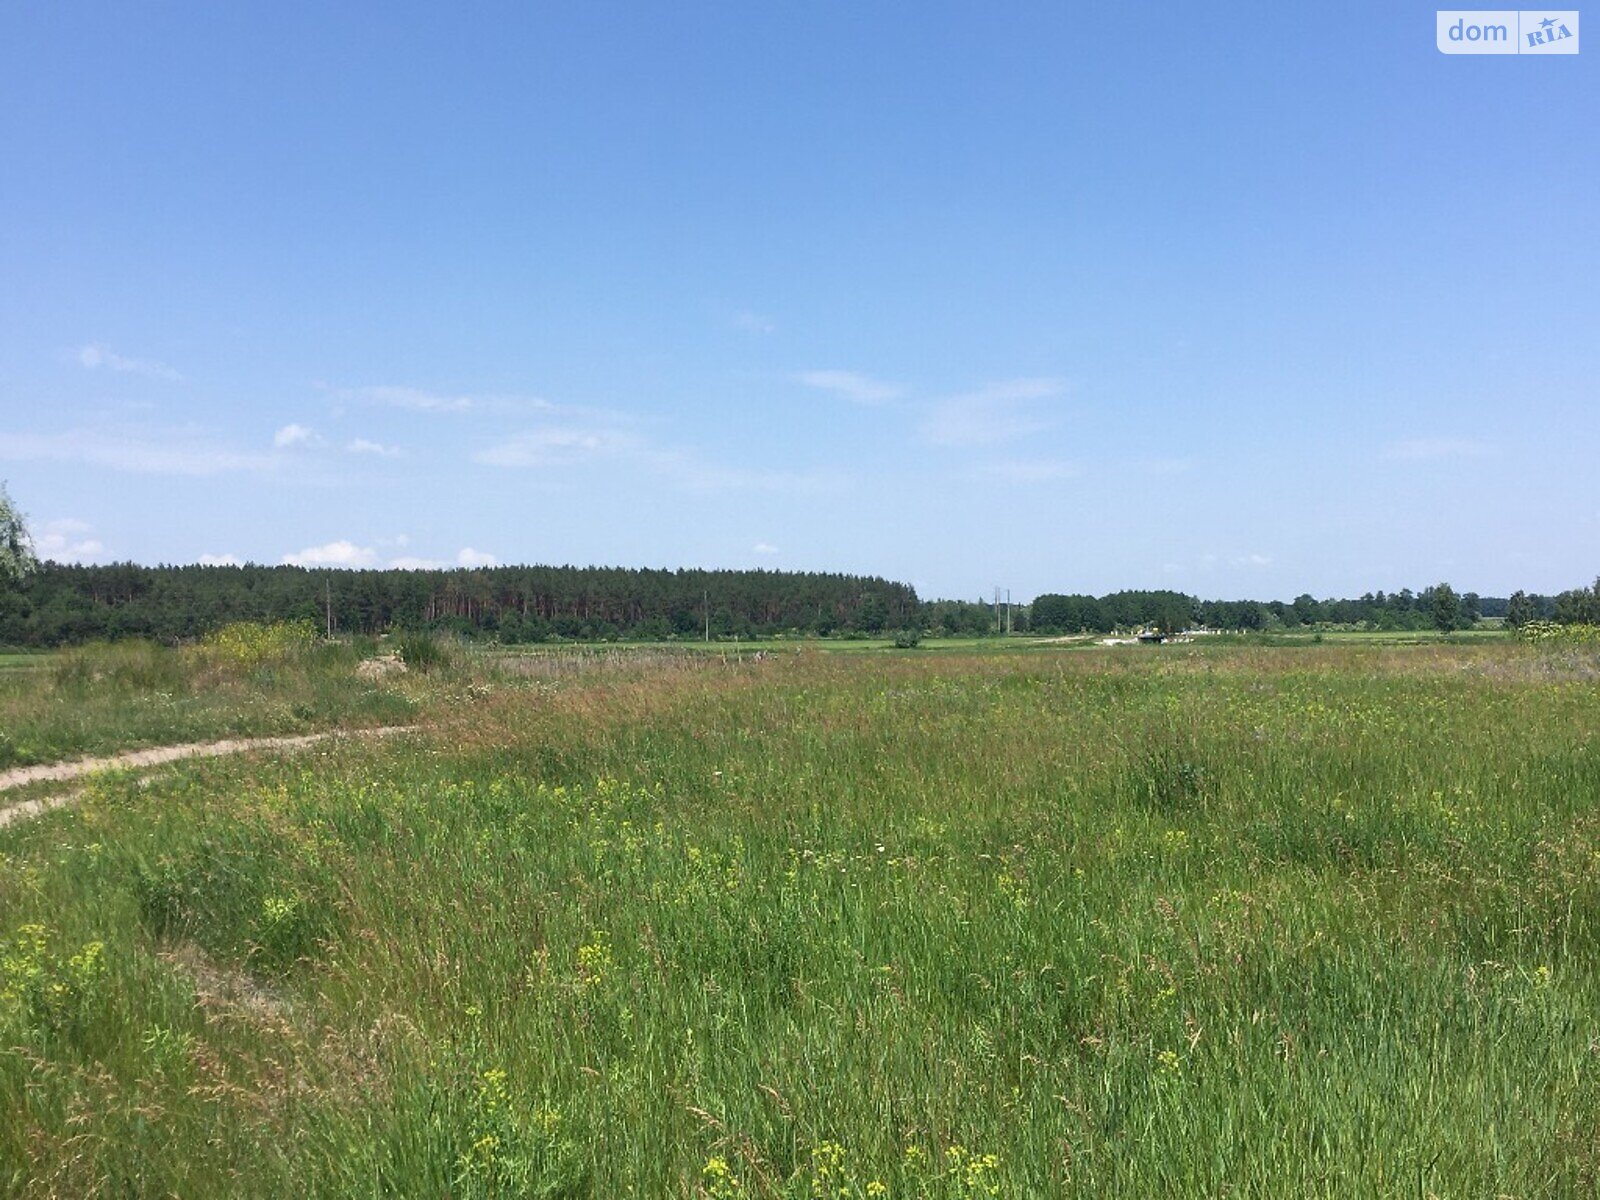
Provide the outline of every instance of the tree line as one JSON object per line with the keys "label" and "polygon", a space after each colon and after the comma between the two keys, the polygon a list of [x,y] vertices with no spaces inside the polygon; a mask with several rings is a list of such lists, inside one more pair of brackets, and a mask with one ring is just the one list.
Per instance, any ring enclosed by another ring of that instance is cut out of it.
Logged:
{"label": "tree line", "polygon": [[1533,620],[1550,620],[1567,625],[1578,624],[1600,626],[1600,576],[1591,587],[1566,590],[1552,598],[1528,595],[1520,590],[1508,599],[1507,623],[1517,627]]}
{"label": "tree line", "polygon": [[46,647],[134,635],[172,642],[193,639],[231,622],[308,619],[337,633],[377,634],[396,629],[437,630],[513,644],[557,640],[756,638],[778,635],[870,636],[912,629],[937,636],[987,636],[1008,625],[1013,632],[1048,634],[1103,633],[1129,629],[1258,631],[1333,626],[1394,630],[1469,628],[1484,618],[1501,618],[1513,626],[1534,620],[1600,624],[1600,584],[1551,596],[1518,592],[1507,599],[1458,594],[1446,584],[1350,599],[1317,599],[1307,594],[1290,601],[1204,600],[1178,591],[1128,590],[1100,596],[1046,593],[1001,615],[986,601],[921,600],[910,585],[872,576],[774,571],[720,571],[528,566],[424,571],[315,569],[292,566],[144,566],[128,563],[97,566],[45,563],[0,585],[0,645]]}
{"label": "tree line", "polygon": [[1537,619],[1566,623],[1600,624],[1600,581],[1589,588],[1579,588],[1548,596],[1518,591],[1508,598],[1483,597],[1471,592],[1459,594],[1445,582],[1418,591],[1370,592],[1356,599],[1321,599],[1305,593],[1291,601],[1205,600],[1172,591],[1123,591],[1104,596],[1047,594],[1036,597],[1029,612],[1029,629],[1043,633],[1113,632],[1120,629],[1149,628],[1170,632],[1197,627],[1242,632],[1333,626],[1389,631],[1454,630],[1471,628],[1484,619],[1499,619],[1513,628]]}
{"label": "tree line", "polygon": [[1445,582],[1418,592],[1368,593],[1357,599],[1318,599],[1306,593],[1291,601],[1203,600],[1174,590],[1121,591],[1101,596],[1046,593],[1003,612],[983,601],[920,600],[912,586],[873,576],[806,572],[684,570],[530,566],[436,570],[324,570],[291,566],[75,565],[36,561],[22,516],[0,484],[0,645],[44,647],[131,635],[173,642],[191,639],[233,622],[309,619],[333,632],[382,633],[395,629],[447,631],[511,644],[553,640],[752,638],[782,634],[861,635],[908,632],[953,636],[1001,633],[1105,633],[1138,628],[1172,632],[1193,627],[1238,631],[1335,626],[1401,630],[1469,628],[1484,618],[1499,618],[1512,628],[1534,621],[1600,625],[1600,581],[1550,597],[1517,591],[1505,599],[1457,593]]}
{"label": "tree line", "polygon": [[192,639],[230,622],[308,619],[335,632],[376,634],[396,629],[445,631],[509,643],[575,640],[761,637],[786,632],[875,634],[915,625],[924,608],[910,585],[870,576],[768,571],[719,571],[526,566],[426,571],[309,569],[293,566],[144,566],[128,563],[98,566],[45,562],[20,583],[0,587],[0,644],[42,647],[132,635],[171,642]]}

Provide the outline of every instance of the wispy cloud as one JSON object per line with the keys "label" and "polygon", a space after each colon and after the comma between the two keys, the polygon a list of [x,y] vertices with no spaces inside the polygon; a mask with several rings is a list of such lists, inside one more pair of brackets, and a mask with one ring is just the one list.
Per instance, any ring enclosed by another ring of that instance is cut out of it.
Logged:
{"label": "wispy cloud", "polygon": [[1389,460],[1416,461],[1482,457],[1490,453],[1491,448],[1483,442],[1455,437],[1442,436],[1397,441],[1389,443],[1383,448],[1382,457]]}
{"label": "wispy cloud", "polygon": [[500,561],[495,555],[479,551],[471,547],[465,547],[456,554],[454,561],[417,556],[400,556],[389,559],[386,564],[389,569],[412,570],[447,570],[453,567],[470,568],[482,568],[498,566]]}
{"label": "wispy cloud", "polygon": [[217,444],[191,430],[131,432],[124,435],[96,430],[73,430],[54,434],[0,433],[0,458],[16,461],[58,461],[146,474],[190,476],[209,476],[235,472],[268,471],[275,467],[272,454],[248,452]]}
{"label": "wispy cloud", "polygon": [[583,482],[593,482],[593,472],[603,469],[634,478],[647,478],[659,485],[689,492],[752,491],[809,494],[835,493],[848,487],[848,479],[837,471],[797,471],[751,466],[730,466],[711,461],[689,450],[657,447],[631,429],[602,425],[553,424],[519,433],[475,453],[473,460],[491,466],[542,471],[548,483],[572,482],[579,478],[572,473],[580,468],[590,473],[582,476]]}
{"label": "wispy cloud", "polygon": [[759,555],[770,556],[778,555],[780,551],[778,547],[770,543],[763,541],[758,541],[752,548],[753,552]]}
{"label": "wispy cloud", "polygon": [[412,411],[442,413],[463,412],[479,406],[479,402],[469,395],[449,395],[406,386],[379,385],[363,387],[329,389],[340,399],[361,403],[398,408]]}
{"label": "wispy cloud", "polygon": [[947,397],[935,402],[921,426],[922,437],[935,444],[955,447],[993,444],[1016,439],[1045,429],[1054,422],[1040,410],[1041,402],[1057,398],[1065,392],[1065,384],[1049,377],[996,382],[967,393]]}
{"label": "wispy cloud", "polygon": [[241,566],[245,563],[237,556],[230,553],[221,555],[207,554],[200,555],[197,561],[200,566]]}
{"label": "wispy cloud", "polygon": [[899,385],[879,380],[854,371],[833,369],[803,371],[795,376],[796,381],[806,386],[842,397],[855,403],[869,406],[887,403],[904,395],[906,390]]}
{"label": "wispy cloud", "polygon": [[502,467],[554,467],[578,465],[603,458],[642,457],[647,453],[640,439],[627,432],[599,427],[550,425],[517,434],[474,455],[475,462]]}
{"label": "wispy cloud", "polygon": [[478,411],[491,412],[513,412],[554,411],[557,406],[542,398],[533,396],[454,394],[401,385],[384,385],[353,387],[316,385],[342,402],[385,407],[423,413],[446,414]]}
{"label": "wispy cloud", "polygon": [[456,557],[456,561],[459,566],[469,568],[481,568],[498,566],[499,560],[495,555],[477,550],[471,547],[465,547],[459,551]]}
{"label": "wispy cloud", "polygon": [[765,316],[748,310],[741,310],[733,315],[730,322],[734,328],[744,332],[763,335],[772,333],[775,329],[775,324]]}
{"label": "wispy cloud", "polygon": [[1249,553],[1242,555],[1235,556],[1229,561],[1236,566],[1263,567],[1270,565],[1273,561],[1271,557],[1258,553]]}
{"label": "wispy cloud", "polygon": [[91,561],[105,552],[101,540],[90,536],[93,527],[87,522],[74,518],[60,518],[45,522],[35,531],[32,538],[34,549],[40,558],[66,563]]}
{"label": "wispy cloud", "polygon": [[348,452],[353,454],[387,458],[398,458],[403,456],[404,452],[401,448],[362,438],[357,438],[349,442],[346,448]]}
{"label": "wispy cloud", "polygon": [[309,446],[317,440],[316,434],[308,427],[294,422],[278,429],[274,435],[273,444],[275,448],[286,449],[298,446]]}
{"label": "wispy cloud", "polygon": [[151,379],[172,382],[182,381],[183,377],[177,370],[160,362],[129,357],[117,353],[101,343],[91,343],[77,348],[73,353],[77,362],[88,370],[108,370],[116,373],[129,374]]}

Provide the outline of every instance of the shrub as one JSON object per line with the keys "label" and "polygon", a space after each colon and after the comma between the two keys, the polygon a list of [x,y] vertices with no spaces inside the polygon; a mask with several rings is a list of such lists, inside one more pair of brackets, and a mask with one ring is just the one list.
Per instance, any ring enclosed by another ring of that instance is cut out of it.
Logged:
{"label": "shrub", "polygon": [[316,642],[316,631],[312,622],[303,619],[262,624],[251,622],[234,622],[208,634],[202,642],[202,653],[213,662],[243,671],[250,671],[266,664],[287,660],[305,652]]}
{"label": "shrub", "polygon": [[1600,645],[1600,626],[1589,624],[1565,624],[1543,620],[1526,622],[1517,629],[1518,639],[1533,644],[1555,646]]}

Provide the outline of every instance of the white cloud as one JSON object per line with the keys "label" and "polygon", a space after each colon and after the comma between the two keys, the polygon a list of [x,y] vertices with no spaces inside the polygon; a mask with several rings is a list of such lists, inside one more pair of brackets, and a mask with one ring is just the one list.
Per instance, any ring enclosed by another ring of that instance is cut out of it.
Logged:
{"label": "white cloud", "polygon": [[178,371],[160,362],[130,358],[116,353],[103,344],[93,343],[79,347],[73,354],[80,365],[91,370],[105,369],[118,373],[131,374],[147,378],[172,382],[180,381],[184,378]]}
{"label": "white cloud", "polygon": [[542,470],[549,477],[538,482],[558,487],[577,478],[571,473],[580,468],[652,477],[659,485],[694,492],[753,490],[813,494],[836,493],[848,487],[848,480],[836,471],[800,472],[749,467],[730,467],[707,461],[693,451],[655,447],[631,430],[595,425],[552,425],[521,433],[473,455],[476,462],[503,467]]}
{"label": "white cloud", "polygon": [[104,545],[100,540],[86,535],[92,532],[92,525],[75,518],[61,518],[45,522],[33,533],[32,540],[35,552],[41,558],[65,563],[90,561],[104,553]]}
{"label": "white cloud", "polygon": [[244,566],[243,560],[232,554],[215,555],[211,554],[201,554],[197,561],[200,566]]}
{"label": "white cloud", "polygon": [[410,386],[386,385],[355,387],[331,387],[325,383],[316,385],[342,401],[395,408],[416,412],[442,414],[475,411],[511,412],[554,411],[556,406],[540,397],[492,395],[448,394]]}
{"label": "white cloud", "polygon": [[282,449],[311,444],[318,439],[310,428],[296,423],[292,423],[279,428],[274,435],[273,443],[276,448]]}
{"label": "white cloud", "polygon": [[348,444],[347,451],[353,454],[364,455],[387,458],[400,458],[404,453],[399,447],[392,446],[362,438],[356,438]]}
{"label": "white cloud", "polygon": [[132,432],[121,435],[95,430],[76,430],[55,434],[17,434],[0,432],[0,460],[69,462],[139,473],[163,475],[206,476],[235,472],[271,470],[275,465],[272,455],[242,452],[208,442],[191,430]]}
{"label": "white cloud", "polygon": [[743,310],[734,314],[731,320],[733,327],[741,331],[759,334],[771,334],[775,329],[774,323],[766,317],[748,310]]}
{"label": "white cloud", "polygon": [[802,371],[794,379],[809,387],[832,393],[862,405],[879,405],[896,399],[904,394],[904,389],[898,385],[877,380],[853,371],[833,369]]}
{"label": "white cloud", "polygon": [[495,556],[466,546],[458,552],[453,562],[444,560],[417,556],[401,556],[388,559],[387,566],[392,569],[409,570],[447,570],[454,567],[467,568],[482,568],[499,566],[499,559]]}
{"label": "white cloud", "polygon": [[322,566],[353,568],[370,568],[377,564],[377,554],[372,548],[358,546],[347,540],[342,539],[319,546],[309,547],[295,554],[286,554],[282,560],[285,564],[305,567]]}
{"label": "white cloud", "polygon": [[1490,446],[1475,440],[1450,437],[1435,437],[1405,440],[1389,443],[1383,450],[1383,457],[1392,460],[1416,461],[1480,457],[1490,453]]}
{"label": "white cloud", "polygon": [[515,435],[507,440],[473,455],[476,461],[490,465],[510,467],[549,467],[579,464],[604,457],[618,457],[645,453],[637,437],[617,431],[594,427],[551,425]]}
{"label": "white cloud", "polygon": [[1012,440],[1047,428],[1052,422],[1038,413],[1038,402],[1058,397],[1065,391],[1063,382],[1054,379],[1040,378],[995,382],[971,392],[945,398],[935,403],[920,428],[925,439],[935,444],[947,446],[976,446]]}
{"label": "white cloud", "polygon": [[422,412],[456,412],[465,411],[476,406],[474,398],[463,395],[446,395],[410,387],[381,385],[368,387],[334,389],[341,398]]}
{"label": "white cloud", "polygon": [[1232,558],[1232,564],[1238,566],[1244,566],[1263,567],[1271,564],[1273,560],[1268,556],[1257,553],[1250,553]]}
{"label": "white cloud", "polygon": [[759,541],[752,548],[754,553],[767,556],[776,555],[780,553],[780,549],[776,546],[764,541]]}
{"label": "white cloud", "polygon": [[[381,567],[399,570],[429,571],[499,566],[499,559],[494,555],[468,547],[462,548],[452,560],[415,555],[400,555],[382,559],[375,547],[362,546],[343,539],[284,556],[282,562],[306,567],[321,566],[361,569]],[[389,538],[378,539],[376,546],[405,546],[409,540],[404,534]]]}

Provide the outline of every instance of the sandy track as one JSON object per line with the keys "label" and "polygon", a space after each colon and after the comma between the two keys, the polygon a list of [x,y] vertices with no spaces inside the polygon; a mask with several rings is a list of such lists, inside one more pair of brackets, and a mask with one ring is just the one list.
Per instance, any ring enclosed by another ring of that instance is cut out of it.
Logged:
{"label": "sandy track", "polygon": [[[294,750],[336,738],[380,737],[416,731],[419,726],[392,726],[369,729],[341,730],[303,735],[236,739],[148,748],[109,756],[20,768],[0,773],[0,792],[33,783],[70,781],[101,770],[145,768],[191,758],[216,757],[261,750]],[[0,810],[0,827],[72,802],[82,795],[81,790],[68,793],[29,800]]]}

